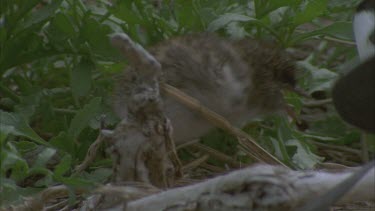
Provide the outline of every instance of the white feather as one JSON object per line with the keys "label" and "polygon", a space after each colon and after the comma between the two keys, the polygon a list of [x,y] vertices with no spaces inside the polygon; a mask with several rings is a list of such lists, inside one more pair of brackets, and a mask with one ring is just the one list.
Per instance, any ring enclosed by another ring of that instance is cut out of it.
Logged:
{"label": "white feather", "polygon": [[353,26],[354,30],[355,38],[360,59],[364,61],[375,54],[375,44],[370,41],[370,37],[373,32],[374,34],[375,26],[375,14],[371,9],[370,11],[366,10],[358,13],[354,16]]}

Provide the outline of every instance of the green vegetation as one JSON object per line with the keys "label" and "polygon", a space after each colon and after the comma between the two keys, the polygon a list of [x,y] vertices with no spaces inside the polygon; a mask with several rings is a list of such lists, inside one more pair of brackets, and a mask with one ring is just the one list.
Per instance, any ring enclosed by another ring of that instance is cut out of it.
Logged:
{"label": "green vegetation", "polygon": [[[327,99],[334,80],[348,67],[356,62],[357,56],[353,40],[351,18],[357,1],[325,0],[175,0],[165,0],[159,6],[157,1],[146,0],[120,1],[100,0],[96,1],[70,0],[0,0],[0,140],[1,152],[0,197],[3,205],[20,202],[24,196],[28,196],[55,184],[65,184],[73,190],[80,188],[93,188],[95,184],[103,183],[110,177],[112,163],[103,146],[95,161],[83,173],[75,174],[73,168],[82,162],[90,145],[98,136],[101,119],[104,119],[104,128],[112,129],[119,120],[111,111],[111,96],[115,77],[126,65],[126,61],[109,45],[109,34],[116,32],[125,32],[134,40],[145,46],[179,35],[194,32],[212,31],[229,38],[251,37],[276,40],[282,47],[287,48],[300,60],[299,86],[316,99]],[[312,141],[341,145],[358,145],[361,135],[360,131],[349,126],[340,119],[329,102],[315,107],[305,107],[304,98],[293,93],[286,93],[286,99],[294,108],[297,113],[305,116],[306,130],[299,129],[296,123],[276,115],[263,120],[256,120],[243,128],[267,149],[292,168],[309,168],[324,158]],[[211,147],[236,157],[245,163],[249,160],[239,152],[234,138],[220,131],[216,131],[204,138],[203,142]],[[189,159],[189,153],[181,150],[181,157]],[[221,165],[217,161],[211,160],[212,164]]]}

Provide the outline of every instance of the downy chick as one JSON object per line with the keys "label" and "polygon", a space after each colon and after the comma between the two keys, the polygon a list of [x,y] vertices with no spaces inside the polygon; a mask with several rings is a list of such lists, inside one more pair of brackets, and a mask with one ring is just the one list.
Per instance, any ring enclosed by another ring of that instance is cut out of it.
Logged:
{"label": "downy chick", "polygon": [[[223,116],[233,124],[237,126],[241,126],[251,119],[260,115],[283,110],[285,105],[281,91],[285,88],[293,88],[295,84],[294,71],[295,67],[286,54],[278,49],[273,45],[264,42],[247,39],[235,41],[229,41],[211,34],[194,34],[175,38],[162,42],[147,50],[162,64],[162,71],[161,82],[169,84],[177,88],[200,101],[205,106]],[[163,95],[165,115],[170,118],[174,131],[174,141],[179,145],[200,137],[207,133],[213,126],[200,115],[190,110],[170,97]],[[115,110],[121,118],[126,117],[127,110],[125,106],[126,99],[120,95],[127,89],[127,85],[131,80],[126,79],[131,75],[132,68],[128,68],[124,74],[124,79],[120,80],[118,84],[115,106]]]}

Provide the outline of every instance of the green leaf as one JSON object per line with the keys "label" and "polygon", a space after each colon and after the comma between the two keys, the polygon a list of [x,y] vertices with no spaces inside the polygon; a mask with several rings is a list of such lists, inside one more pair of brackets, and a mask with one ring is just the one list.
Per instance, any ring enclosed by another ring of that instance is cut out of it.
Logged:
{"label": "green leaf", "polygon": [[2,178],[2,180],[0,184],[2,186],[2,190],[0,193],[1,204],[2,208],[5,207],[10,207],[15,205],[16,204],[20,204],[24,202],[25,201],[25,197],[31,197],[36,195],[42,191],[42,189],[40,188],[36,188],[32,187],[22,188],[18,186],[11,180],[6,178]]}
{"label": "green leaf", "polygon": [[19,156],[18,152],[14,151],[6,150],[2,150],[1,154],[1,168],[2,174],[5,174],[6,169],[7,170],[12,169],[12,171],[11,178],[17,181],[21,180],[22,179],[27,176],[28,169],[28,165],[26,161],[21,157]]}
{"label": "green leaf", "polygon": [[200,8],[196,7],[195,2],[196,1],[175,0],[178,2],[174,8],[174,13],[176,17],[175,16],[180,31],[182,32],[191,31],[200,31],[204,30],[204,24],[205,20],[201,17],[205,15],[208,16],[214,12],[210,10],[205,8]]}
{"label": "green leaf", "polygon": [[54,176],[58,177],[62,177],[70,168],[72,163],[72,159],[71,155],[67,154],[61,159],[60,163],[55,167],[54,174]]}
{"label": "green leaf", "polygon": [[74,155],[75,153],[75,143],[73,138],[68,135],[65,131],[63,131],[58,134],[58,135],[54,137],[50,140],[50,144],[60,150]]}
{"label": "green leaf", "polygon": [[15,143],[14,143],[16,147],[21,153],[24,152],[25,152],[36,149],[39,146],[33,142],[27,141],[20,141]]}
{"label": "green leaf", "polygon": [[52,17],[57,9],[58,9],[62,1],[63,0],[55,0],[50,3],[51,4],[46,5],[34,12],[26,19],[25,23],[23,23],[22,27],[23,28],[18,31],[22,30],[26,30],[25,29],[30,27],[33,25],[41,23],[46,21]]}
{"label": "green leaf", "polygon": [[8,131],[4,131],[0,129],[0,147],[2,147],[5,142],[5,141],[8,136],[9,132]]}
{"label": "green leaf", "polygon": [[[311,133],[321,136],[334,137],[337,139],[335,140],[323,140],[326,142],[331,142],[335,141],[336,143],[342,141],[341,144],[345,144],[344,140],[345,141],[349,141],[347,140],[354,141],[351,139],[346,139],[342,137],[349,135],[350,138],[352,138],[351,132],[347,124],[343,122],[341,118],[336,114],[330,114],[330,115],[321,120],[317,120],[311,123],[310,128]],[[356,140],[359,140],[359,138],[357,135],[358,139]]]}
{"label": "green leaf", "polygon": [[245,22],[257,20],[248,16],[239,14],[231,13],[227,13],[223,15],[211,22],[208,26],[207,30],[210,31],[215,31],[226,26],[230,23],[235,22]]}
{"label": "green leaf", "polygon": [[274,152],[277,157],[281,158],[283,162],[288,163],[290,163],[290,157],[288,153],[284,143],[283,140],[272,138],[274,137],[269,137],[270,140],[274,148],[275,152]]}
{"label": "green leaf", "polygon": [[[20,116],[24,117],[26,121],[30,120],[31,117],[35,114],[36,108],[40,103],[40,99],[44,96],[43,95],[41,91],[31,91],[31,88],[30,87],[28,92],[31,94],[24,96],[20,97],[21,101],[22,102],[15,106],[15,113],[16,113]],[[33,89],[36,89],[34,86]],[[35,92],[33,93],[30,92]]]}
{"label": "green leaf", "polygon": [[72,177],[68,178],[61,178],[61,182],[66,185],[71,187],[78,188],[80,187],[85,188],[92,188],[94,187],[94,183],[85,179],[84,179],[77,177]]}
{"label": "green leaf", "polygon": [[128,24],[131,25],[142,24],[144,20],[142,18],[138,12],[138,11],[134,9],[133,3],[130,1],[118,1],[115,7],[110,7],[109,10],[112,14],[119,18],[123,20]]}
{"label": "green leaf", "polygon": [[[6,9],[8,9],[8,11],[10,14],[7,18],[8,23],[9,21],[9,26],[12,27],[12,28],[17,26],[20,21],[21,23],[22,18],[40,2],[41,0],[22,0],[20,1],[2,1],[1,10]],[[5,4],[8,3],[11,2],[10,4]]]}
{"label": "green leaf", "polygon": [[293,37],[293,41],[294,43],[298,43],[304,41],[313,37],[324,35],[347,41],[354,41],[354,36],[352,28],[352,23],[350,22],[335,22],[335,23],[317,30],[297,35]]}
{"label": "green leaf", "polygon": [[316,155],[312,152],[311,151],[306,144],[302,144],[299,140],[293,139],[291,139],[286,142],[287,147],[293,146],[297,148],[297,150],[292,159],[295,164],[299,167],[303,169],[312,169],[315,165],[316,164],[324,160],[322,159],[325,159]]}
{"label": "green leaf", "polygon": [[106,181],[113,173],[112,169],[108,168],[99,168],[89,173],[84,172],[84,173],[83,177],[88,179],[90,181],[98,183],[101,182],[101,183]]}
{"label": "green leaf", "polygon": [[21,181],[22,180],[27,176],[28,168],[26,161],[19,159],[21,160],[19,160],[13,164],[11,168],[12,170],[11,178],[17,181]]}
{"label": "green leaf", "polygon": [[304,9],[296,14],[293,19],[293,24],[296,26],[298,26],[304,23],[309,22],[323,14],[326,11],[328,0],[309,0],[307,4]]}
{"label": "green leaf", "polygon": [[289,92],[285,93],[284,97],[285,99],[288,103],[289,104],[293,105],[293,110],[296,111],[297,114],[301,112],[303,105],[303,103],[301,97],[297,94],[293,92]]}
{"label": "green leaf", "polygon": [[100,110],[101,102],[101,98],[97,97],[98,98],[94,98],[80,110],[79,110],[75,116],[72,120],[68,131],[69,136],[73,138],[74,139],[76,139],[82,130],[88,126],[91,119],[95,118],[98,114]]}
{"label": "green leaf", "polygon": [[10,133],[14,135],[26,137],[36,142],[37,143],[47,146],[49,146],[49,143],[42,139],[28,124],[25,120],[24,118],[17,114],[13,113],[5,112],[0,110],[0,131],[7,133]]}
{"label": "green leaf", "polygon": [[54,18],[52,24],[59,30],[63,33],[67,34],[68,36],[72,37],[76,34],[74,28],[72,24],[73,24],[66,15],[62,13],[58,13]]}
{"label": "green leaf", "polygon": [[45,167],[45,166],[55,153],[56,153],[56,149],[50,148],[46,148],[40,153],[39,153],[37,157],[33,166],[34,167]]}
{"label": "green leaf", "polygon": [[37,187],[46,187],[50,186],[54,183],[53,178],[53,174],[49,169],[42,167],[34,167],[30,169],[29,174],[30,175],[43,175],[43,178],[39,179],[34,185]]}
{"label": "green leaf", "polygon": [[92,79],[91,73],[94,68],[95,68],[95,64],[90,60],[85,58],[83,58],[75,67],[72,71],[71,78],[71,86],[73,94],[76,98],[87,95],[88,92],[90,91]]}
{"label": "green leaf", "polygon": [[300,2],[300,0],[254,0],[255,7],[256,13],[256,17],[259,19],[271,12],[281,7],[286,6],[295,6],[299,4]]}
{"label": "green leaf", "polygon": [[80,35],[83,42],[87,42],[90,45],[91,49],[91,53],[101,56],[108,58],[107,57],[113,56],[116,51],[114,49],[110,44],[108,37],[108,35],[112,33],[113,31],[107,25],[101,24],[96,20],[88,16],[83,20],[83,24],[80,28]]}
{"label": "green leaf", "polygon": [[327,91],[331,89],[335,80],[337,79],[338,74],[324,68],[319,68],[314,66],[307,61],[302,61],[297,63],[299,64],[299,65],[308,71],[310,75],[310,79],[307,83],[306,88],[310,94],[316,91]]}
{"label": "green leaf", "polygon": [[243,38],[248,34],[245,30],[243,26],[239,26],[241,25],[237,23],[239,22],[233,22],[228,24],[226,30],[230,37],[235,39],[239,39]]}

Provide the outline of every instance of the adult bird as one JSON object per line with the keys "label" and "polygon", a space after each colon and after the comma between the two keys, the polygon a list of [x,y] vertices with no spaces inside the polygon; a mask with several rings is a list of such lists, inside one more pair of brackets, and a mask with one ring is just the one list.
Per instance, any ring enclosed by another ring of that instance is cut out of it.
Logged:
{"label": "adult bird", "polygon": [[333,89],[332,95],[334,104],[339,114],[344,120],[353,125],[368,132],[375,133],[375,0],[365,0],[359,4],[353,22],[353,26],[355,38],[361,64],[352,70],[347,74],[338,80]]}
{"label": "adult bird", "polygon": [[[356,67],[347,74],[338,80],[333,89],[332,95],[334,104],[338,112],[343,119],[349,123],[363,130],[374,133],[375,131],[375,0],[364,0],[357,8],[353,21],[353,27],[357,48],[361,62],[361,64]],[[375,160],[364,166],[350,177],[336,186],[326,193],[314,199],[302,207],[297,209],[302,211],[328,211],[329,207],[339,200],[362,178],[375,166]]]}

